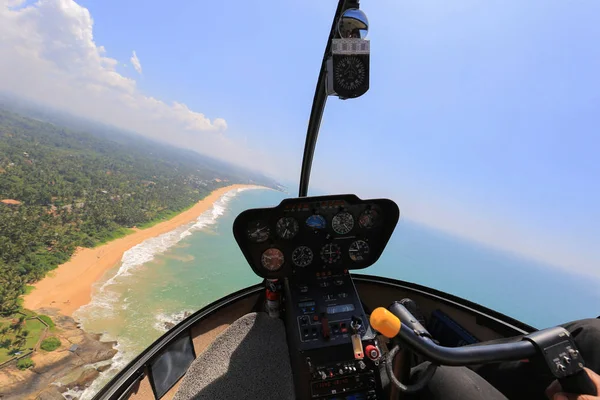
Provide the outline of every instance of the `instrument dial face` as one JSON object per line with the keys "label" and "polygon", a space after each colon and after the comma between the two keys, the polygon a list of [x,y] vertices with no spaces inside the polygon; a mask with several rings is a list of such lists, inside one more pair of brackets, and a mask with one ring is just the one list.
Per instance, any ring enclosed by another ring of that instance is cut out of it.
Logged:
{"label": "instrument dial face", "polygon": [[364,82],[367,74],[365,66],[359,58],[355,56],[346,56],[337,62],[335,69],[334,75],[339,85],[346,90],[353,90],[361,86]]}
{"label": "instrument dial face", "polygon": [[354,226],[354,221],[353,217],[350,213],[346,212],[341,212],[333,217],[332,222],[332,227],[335,232],[342,235],[346,234],[350,232]]}
{"label": "instrument dial face", "polygon": [[362,240],[356,240],[350,245],[349,250],[349,256],[352,261],[358,262],[366,260],[368,256],[370,249],[368,243]]}
{"label": "instrument dial face", "polygon": [[359,219],[359,223],[360,227],[367,229],[369,229],[373,227],[377,221],[379,215],[376,210],[371,209],[367,209],[360,215]]}
{"label": "instrument dial face", "polygon": [[334,243],[330,243],[323,246],[321,250],[321,257],[323,261],[327,264],[333,264],[340,260],[341,256],[341,251],[339,245]]}
{"label": "instrument dial face", "polygon": [[267,224],[263,221],[255,221],[251,222],[248,226],[247,233],[249,240],[256,243],[261,243],[265,241],[269,238],[270,233],[270,229]]}
{"label": "instrument dial face", "polygon": [[261,259],[262,266],[266,269],[270,271],[276,271],[281,268],[284,262],[284,256],[282,252],[276,248],[269,248],[263,252]]}
{"label": "instrument dial face", "polygon": [[282,217],[277,221],[276,226],[276,232],[278,236],[284,239],[291,239],[297,234],[299,230],[299,226],[297,221],[292,217]]}
{"label": "instrument dial face", "polygon": [[321,215],[315,214],[307,218],[306,223],[307,226],[314,229],[325,229],[327,225],[326,219]]}
{"label": "instrument dial face", "polygon": [[292,260],[293,264],[299,267],[305,267],[312,263],[313,257],[313,252],[309,247],[305,246],[299,246],[293,251],[292,256]]}

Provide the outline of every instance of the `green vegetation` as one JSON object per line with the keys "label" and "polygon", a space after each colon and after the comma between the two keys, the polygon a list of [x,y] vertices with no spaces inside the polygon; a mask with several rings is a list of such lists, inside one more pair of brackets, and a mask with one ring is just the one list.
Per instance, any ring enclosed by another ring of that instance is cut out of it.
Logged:
{"label": "green vegetation", "polygon": [[35,366],[35,364],[31,358],[24,358],[17,361],[17,368],[24,370]]}
{"label": "green vegetation", "polygon": [[95,243],[94,246],[95,247],[116,239],[126,236],[129,234],[134,232],[134,230],[129,228],[118,228],[113,231],[105,236],[102,240]]}
{"label": "green vegetation", "polygon": [[133,227],[147,226],[185,210],[216,188],[231,183],[259,183],[274,186],[273,182],[224,163],[187,150],[178,149],[129,134],[117,134],[109,128],[76,120],[70,126],[89,126],[92,134],[68,129],[0,110],[0,202],[0,238],[0,315],[11,314],[20,308],[19,296],[25,293],[27,285],[40,279],[49,271],[68,260],[78,246],[93,247],[129,233]]}
{"label": "green vegetation", "polygon": [[25,347],[27,349],[32,349],[36,345],[40,338],[40,337],[46,328],[44,324],[40,321],[36,319],[31,319],[26,321],[26,329],[30,332],[26,342]]}
{"label": "green vegetation", "polygon": [[30,350],[34,348],[46,328],[44,324],[36,318],[30,319],[25,315],[19,313],[9,316],[0,318],[0,363],[6,361],[15,356]]}
{"label": "green vegetation", "polygon": [[159,223],[170,219],[182,212],[187,210],[193,207],[194,204],[189,204],[191,205],[179,211],[164,211],[158,214],[154,220],[143,223],[136,227],[142,229],[146,229],[151,227]]}
{"label": "green vegetation", "polygon": [[54,351],[55,349],[59,348],[61,344],[60,340],[56,337],[48,337],[41,342],[40,348],[46,351]]}
{"label": "green vegetation", "polygon": [[55,326],[54,322],[52,320],[49,316],[45,315],[38,315],[39,318],[47,324],[50,328],[54,328]]}
{"label": "green vegetation", "polygon": [[20,309],[18,313],[24,315],[25,315],[26,318],[33,317],[37,316],[37,315],[34,311],[26,309]]}

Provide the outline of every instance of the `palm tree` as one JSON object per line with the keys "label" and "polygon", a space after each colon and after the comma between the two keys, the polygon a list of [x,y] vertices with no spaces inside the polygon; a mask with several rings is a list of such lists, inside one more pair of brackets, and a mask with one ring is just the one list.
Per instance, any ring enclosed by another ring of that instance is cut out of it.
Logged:
{"label": "palm tree", "polygon": [[14,342],[13,341],[13,346],[20,349],[22,347],[26,344],[27,338],[29,334],[29,331],[25,330],[17,334],[17,335]]}
{"label": "palm tree", "polygon": [[24,325],[25,319],[26,317],[23,315],[19,317],[17,322],[14,323],[12,327],[13,330],[18,333],[21,332],[22,329]]}
{"label": "palm tree", "polygon": [[19,335],[16,336],[15,339],[12,343],[12,348],[13,346],[16,350],[19,349],[25,344],[26,340],[24,337],[19,334]]}

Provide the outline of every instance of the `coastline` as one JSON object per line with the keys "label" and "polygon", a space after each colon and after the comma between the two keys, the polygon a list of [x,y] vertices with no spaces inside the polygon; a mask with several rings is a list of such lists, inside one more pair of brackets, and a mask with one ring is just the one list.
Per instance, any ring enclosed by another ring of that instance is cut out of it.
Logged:
{"label": "coastline", "polygon": [[262,186],[241,184],[235,184],[217,189],[212,192],[193,206],[170,219],[145,229],[139,229],[128,235],[114,240],[94,248],[78,248],[70,260],[49,272],[47,276],[33,285],[35,289],[28,294],[24,296],[24,307],[33,310],[44,308],[56,309],[60,314],[70,316],[78,309],[91,301],[93,286],[106,272],[116,266],[122,259],[124,252],[148,239],[171,231],[182,225],[194,222],[201,214],[212,207],[214,203],[226,193],[230,191],[242,188],[263,188]]}

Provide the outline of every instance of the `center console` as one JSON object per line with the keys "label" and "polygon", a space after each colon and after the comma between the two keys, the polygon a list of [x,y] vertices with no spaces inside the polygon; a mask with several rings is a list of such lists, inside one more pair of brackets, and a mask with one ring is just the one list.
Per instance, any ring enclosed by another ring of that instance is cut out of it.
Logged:
{"label": "center console", "polygon": [[279,293],[267,291],[269,307],[279,307],[279,298],[283,299],[282,310],[271,308],[273,317],[281,315],[285,321],[287,338],[295,381],[297,399],[366,400],[381,398],[382,388],[379,371],[381,352],[350,275],[349,270],[368,268],[380,257],[399,219],[399,209],[393,201],[385,199],[362,200],[352,194],[331,196],[309,197],[283,200],[277,207],[246,210],[236,218],[233,229],[235,238],[249,264],[256,274],[266,279],[269,286],[281,288]]}
{"label": "center console", "polygon": [[370,326],[351,278],[347,271],[326,271],[303,275],[285,280],[285,310],[288,341],[295,373],[295,383],[298,399],[379,399],[381,384],[379,378],[379,361],[381,352],[375,339],[375,334]]}

